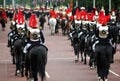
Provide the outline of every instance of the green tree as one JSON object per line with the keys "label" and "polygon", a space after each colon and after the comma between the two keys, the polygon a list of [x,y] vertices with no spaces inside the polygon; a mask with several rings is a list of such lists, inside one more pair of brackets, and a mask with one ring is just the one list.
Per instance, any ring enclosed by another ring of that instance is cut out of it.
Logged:
{"label": "green tree", "polygon": [[0,5],[3,5],[3,0],[0,0]]}

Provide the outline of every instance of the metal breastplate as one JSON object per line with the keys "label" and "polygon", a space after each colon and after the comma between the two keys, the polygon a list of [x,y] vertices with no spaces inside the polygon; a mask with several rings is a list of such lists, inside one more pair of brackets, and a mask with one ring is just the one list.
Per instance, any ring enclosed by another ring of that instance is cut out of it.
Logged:
{"label": "metal breastplate", "polygon": [[102,38],[107,38],[108,36],[108,26],[101,26],[97,29],[99,29],[99,37]]}

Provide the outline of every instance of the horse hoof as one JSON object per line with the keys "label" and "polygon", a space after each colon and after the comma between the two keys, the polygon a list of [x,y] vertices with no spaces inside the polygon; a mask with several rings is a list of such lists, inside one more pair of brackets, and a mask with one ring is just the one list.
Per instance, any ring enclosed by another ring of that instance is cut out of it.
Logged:
{"label": "horse hoof", "polygon": [[30,78],[30,81],[34,81],[34,78]]}
{"label": "horse hoof", "polygon": [[24,74],[21,74],[21,77],[24,77]]}
{"label": "horse hoof", "polygon": [[79,62],[77,61],[79,60],[75,60],[75,63]]}
{"label": "horse hoof", "polygon": [[21,73],[20,72],[20,70],[17,70],[17,74]]}
{"label": "horse hoof", "polygon": [[17,70],[15,74],[15,76],[19,76],[20,74],[20,70]]}
{"label": "horse hoof", "polygon": [[25,72],[25,76],[28,77],[28,73]]}
{"label": "horse hoof", "polygon": [[15,73],[15,76],[17,76],[17,73]]}
{"label": "horse hoof", "polygon": [[27,75],[26,80],[29,81],[30,81],[30,79]]}
{"label": "horse hoof", "polygon": [[98,81],[102,81],[104,80],[100,77],[98,77]]}
{"label": "horse hoof", "polygon": [[83,59],[81,59],[81,62],[83,62]]}
{"label": "horse hoof", "polygon": [[88,63],[84,62],[85,65]]}
{"label": "horse hoof", "polygon": [[91,66],[90,65],[90,69],[93,69],[95,67]]}

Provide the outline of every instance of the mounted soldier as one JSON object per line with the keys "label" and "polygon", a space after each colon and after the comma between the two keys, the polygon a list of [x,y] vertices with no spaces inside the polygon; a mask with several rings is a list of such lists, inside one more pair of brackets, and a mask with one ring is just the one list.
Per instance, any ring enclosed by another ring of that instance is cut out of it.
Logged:
{"label": "mounted soldier", "polygon": [[57,19],[57,14],[54,10],[54,9],[51,8],[50,13],[49,11],[50,16],[49,20],[48,23],[49,21],[49,26],[51,30],[51,35],[54,35],[55,33],[55,32],[57,21],[56,17]]}
{"label": "mounted soldier", "polygon": [[45,39],[42,31],[38,26],[37,19],[36,18],[36,14],[31,14],[29,22],[28,33],[29,42],[27,43],[23,50],[24,53],[26,57],[25,62],[25,67],[26,69],[25,74],[28,79],[28,71],[29,71],[33,70],[29,68],[31,68],[30,62],[30,58],[29,53],[31,49],[37,46],[42,46],[46,48],[47,50],[47,47],[43,44],[45,43]]}
{"label": "mounted soldier", "polygon": [[65,10],[66,7],[63,7],[62,9],[61,22],[62,34],[62,35],[66,35],[66,25],[68,21],[66,11],[65,12],[66,8]]}
{"label": "mounted soldier", "polygon": [[32,47],[32,44],[35,44],[33,43],[38,44],[44,44],[45,41],[44,36],[42,30],[38,27],[37,18],[36,20],[36,15],[35,14],[31,14],[30,21],[29,22],[28,33],[29,41],[27,45],[25,47],[23,51],[24,53],[28,53],[28,49],[31,45]]}
{"label": "mounted soldier", "polygon": [[16,25],[15,29],[15,33],[11,38],[13,47],[12,52],[13,55],[15,56],[16,64],[15,76],[16,76],[21,73],[22,78],[24,75],[24,57],[23,50],[22,52],[24,45],[25,47],[26,40],[25,42],[26,36],[26,23],[24,19],[24,15],[23,15],[22,11],[18,11],[17,18],[16,17],[16,22],[15,27]]}
{"label": "mounted soldier", "polygon": [[46,21],[45,16],[44,10],[42,10],[40,17],[39,15],[39,20],[40,26],[42,29],[43,31],[44,29],[44,25]]}
{"label": "mounted soldier", "polygon": [[10,47],[10,51],[12,56],[13,56],[12,61],[13,59],[13,64],[15,64],[15,61],[13,53],[12,52],[14,43],[13,45],[14,38],[13,40],[13,38],[16,33],[17,33],[17,29],[16,25],[17,23],[18,15],[15,11],[13,19],[11,22],[10,28],[11,30],[8,34],[8,42],[7,47]]}
{"label": "mounted soldier", "polygon": [[114,54],[116,53],[116,49],[119,35],[119,26],[117,24],[119,23],[117,23],[115,11],[113,10],[111,14],[111,15],[108,16],[109,20],[110,19],[108,24],[109,28],[111,31],[111,40],[113,48],[113,50],[112,61],[111,61],[113,64],[114,60]]}
{"label": "mounted soldier", "polygon": [[104,12],[101,12],[99,16],[98,23],[100,25],[97,25],[95,35],[96,37],[95,42],[92,46],[93,48],[94,56],[97,68],[98,80],[99,81],[104,80],[102,81],[107,81],[108,76],[111,62],[112,61],[112,57],[113,51],[112,53],[113,47],[113,43],[110,41],[112,41],[111,32],[112,31],[108,25],[107,26],[108,20],[109,20],[107,16],[104,15]]}

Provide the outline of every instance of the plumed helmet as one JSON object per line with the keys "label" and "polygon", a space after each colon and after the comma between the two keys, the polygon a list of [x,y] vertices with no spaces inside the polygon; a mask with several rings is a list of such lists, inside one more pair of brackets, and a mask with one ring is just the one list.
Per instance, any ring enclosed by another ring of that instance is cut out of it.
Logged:
{"label": "plumed helmet", "polygon": [[37,28],[38,28],[36,16],[36,14],[31,14],[29,22],[29,27],[34,28],[32,29]]}
{"label": "plumed helmet", "polygon": [[36,14],[32,14],[30,17],[28,30],[30,33],[30,40],[33,41],[39,40],[40,34],[40,30],[37,23]]}
{"label": "plumed helmet", "polygon": [[19,28],[24,28],[25,27],[25,23],[24,16],[22,12],[19,12],[17,18],[16,23],[17,21],[17,23],[16,27]]}

